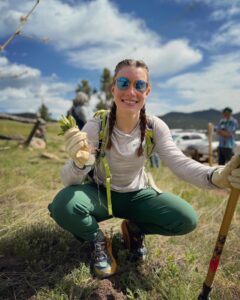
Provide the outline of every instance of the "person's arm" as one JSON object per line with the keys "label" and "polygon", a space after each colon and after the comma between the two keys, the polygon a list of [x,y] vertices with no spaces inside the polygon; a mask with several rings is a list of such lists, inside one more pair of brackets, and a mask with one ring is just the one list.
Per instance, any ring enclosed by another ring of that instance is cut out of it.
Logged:
{"label": "person's arm", "polygon": [[217,131],[218,135],[223,136],[221,137],[226,137],[227,138],[233,136],[234,133],[230,131],[223,129],[225,130],[221,130]]}
{"label": "person's arm", "polygon": [[236,120],[232,118],[233,119],[230,119],[224,128],[221,128],[221,122],[219,127],[218,125],[218,132],[217,130],[218,135],[222,136],[223,137],[227,138],[231,137],[235,135],[235,132],[238,126],[238,124]]}
{"label": "person's arm", "polygon": [[68,160],[64,166],[61,172],[61,178],[64,185],[65,186],[67,186],[81,184],[87,176],[87,175],[91,169],[91,166],[81,169],[77,167],[73,160]]}
{"label": "person's arm", "polygon": [[154,122],[153,127],[155,150],[159,154],[160,158],[169,169],[177,176],[181,179],[186,181],[199,187],[206,188],[216,188],[210,180],[210,175],[215,169],[214,167],[210,167],[202,164],[184,155],[180,149],[175,144],[172,139],[171,133],[168,127],[165,122],[154,116]]}
{"label": "person's arm", "polygon": [[[67,152],[71,155],[72,159],[68,161],[67,162],[64,166],[61,173],[61,177],[62,181],[65,186],[80,184],[86,177],[89,172],[93,167],[94,166],[85,166],[81,164],[80,165],[76,159],[76,163],[74,160],[74,154],[72,150],[72,146]],[[98,145],[99,120],[93,119],[86,123],[81,132],[85,132],[87,135],[88,142],[92,148],[92,152],[94,152]],[[66,145],[67,150],[68,149],[70,144],[72,143],[74,145],[74,149],[76,144],[75,141],[65,141]]]}

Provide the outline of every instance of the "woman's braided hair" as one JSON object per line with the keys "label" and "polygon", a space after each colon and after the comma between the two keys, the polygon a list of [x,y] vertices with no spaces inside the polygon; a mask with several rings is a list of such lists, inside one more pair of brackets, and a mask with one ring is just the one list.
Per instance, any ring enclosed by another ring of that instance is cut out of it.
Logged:
{"label": "woman's braided hair", "polygon": [[[117,64],[114,74],[113,79],[113,83],[114,85],[115,81],[117,75],[121,68],[125,67],[129,67],[142,68],[146,70],[147,75],[147,79],[149,82],[149,70],[146,64],[142,61],[141,60],[125,59]],[[142,145],[145,137],[145,132],[147,124],[147,119],[145,109],[145,105],[141,108],[140,115],[140,123],[141,137],[141,141],[137,151],[137,155],[139,156],[143,155],[144,150]],[[116,120],[116,107],[117,109],[115,102],[113,102],[109,115],[109,135],[107,145],[107,149],[111,149],[112,143],[111,137]]]}

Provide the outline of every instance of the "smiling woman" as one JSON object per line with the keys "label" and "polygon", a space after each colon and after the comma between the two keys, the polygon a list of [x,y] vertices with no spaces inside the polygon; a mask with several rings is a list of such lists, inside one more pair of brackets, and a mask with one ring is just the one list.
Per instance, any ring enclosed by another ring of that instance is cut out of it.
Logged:
{"label": "smiling woman", "polygon": [[[125,59],[116,66],[111,90],[114,98],[110,112],[105,114],[104,125],[99,113],[87,122],[80,133],[76,128],[72,130],[73,134],[66,132],[65,137],[65,145],[71,159],[64,166],[62,172],[62,180],[66,187],[58,193],[53,201],[49,206],[51,216],[61,227],[70,232],[79,239],[91,241],[93,269],[98,277],[103,278],[114,274],[118,266],[112,252],[112,245],[110,239],[104,237],[104,233],[100,229],[98,223],[114,216],[123,219],[121,227],[124,244],[128,250],[131,257],[139,261],[144,260],[148,254],[144,241],[144,234],[158,234],[168,236],[188,234],[196,227],[198,218],[195,211],[187,202],[176,195],[166,192],[162,192],[148,180],[144,165],[147,158],[147,134],[151,128],[152,142],[154,144],[153,153],[157,153],[162,161],[179,177],[202,188],[210,188],[240,186],[240,169],[236,169],[240,162],[240,157],[235,157],[226,168],[212,168],[201,164],[185,156],[173,141],[169,128],[160,118],[146,114],[145,105],[147,98],[151,91],[148,68],[143,61]],[[96,148],[96,159],[89,162],[89,155],[81,155],[91,148]],[[93,177],[91,182],[84,181],[91,169],[93,169]],[[92,147],[88,147],[89,142]]]}
{"label": "smiling woman", "polygon": [[[114,119],[114,114],[110,114],[109,131],[110,137],[116,118],[116,123],[117,127],[125,133],[130,133],[136,126],[139,120],[139,115],[141,111],[145,113],[145,100],[151,90],[149,82],[148,69],[146,65],[142,62],[138,61],[138,62],[128,60],[124,60],[117,65],[115,70],[115,74],[113,78],[112,92],[114,99],[113,105],[113,109],[117,109],[117,113]],[[111,139],[108,140],[108,147],[111,143]],[[142,139],[145,135],[141,135]]]}

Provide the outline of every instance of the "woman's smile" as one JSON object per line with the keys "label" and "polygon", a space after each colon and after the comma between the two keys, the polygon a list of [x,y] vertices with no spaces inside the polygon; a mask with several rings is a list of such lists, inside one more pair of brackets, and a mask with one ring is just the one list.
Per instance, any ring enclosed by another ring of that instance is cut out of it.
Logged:
{"label": "woman's smile", "polygon": [[124,104],[131,106],[133,106],[139,102],[136,100],[122,99],[121,100],[123,103],[124,101]]}
{"label": "woman's smile", "polygon": [[123,67],[118,73],[118,78],[128,79],[130,84],[128,86],[124,86],[124,88],[118,88],[117,84],[115,83],[112,88],[112,91],[114,98],[115,103],[117,107],[118,112],[134,113],[139,113],[145,103],[145,99],[150,91],[150,87],[143,91],[138,90],[135,84],[137,81],[141,81],[148,82],[147,74],[145,70],[141,68]]}

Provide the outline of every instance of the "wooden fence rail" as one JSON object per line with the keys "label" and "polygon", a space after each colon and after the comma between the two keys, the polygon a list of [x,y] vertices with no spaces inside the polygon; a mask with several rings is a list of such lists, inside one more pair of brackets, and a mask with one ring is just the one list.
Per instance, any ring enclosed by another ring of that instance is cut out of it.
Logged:
{"label": "wooden fence rail", "polygon": [[41,118],[34,119],[21,117],[16,116],[3,113],[0,113],[0,119],[9,120],[23,123],[34,124],[31,131],[28,136],[26,140],[21,136],[11,135],[6,135],[0,134],[0,139],[11,140],[17,140],[21,142],[26,146],[28,146],[31,142],[31,141],[35,134],[37,130],[46,125],[46,121]]}

